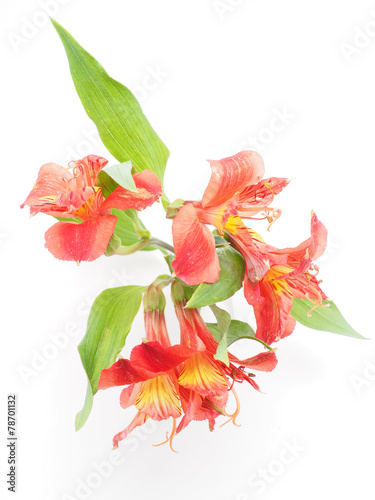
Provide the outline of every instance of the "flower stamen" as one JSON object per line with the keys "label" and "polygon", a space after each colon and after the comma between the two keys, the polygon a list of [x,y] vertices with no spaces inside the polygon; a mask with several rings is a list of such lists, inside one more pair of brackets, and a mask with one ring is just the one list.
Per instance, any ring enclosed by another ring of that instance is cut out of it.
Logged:
{"label": "flower stamen", "polygon": [[238,396],[234,388],[232,388],[232,391],[234,395],[236,402],[236,409],[233,414],[228,414],[228,413],[224,411],[225,416],[229,417],[229,419],[227,421],[220,425],[220,427],[221,427],[232,421],[232,423],[236,426],[241,426],[241,424],[238,424],[236,421],[237,416],[239,415],[240,409],[240,401]]}
{"label": "flower stamen", "polygon": [[153,444],[154,447],[157,447],[166,444],[168,441],[171,450],[176,453],[179,453],[173,447],[173,440],[176,434],[176,430],[177,426],[176,422],[177,422],[176,418],[173,418],[173,424],[171,434],[169,437],[169,432],[166,432],[166,440],[158,444]]}

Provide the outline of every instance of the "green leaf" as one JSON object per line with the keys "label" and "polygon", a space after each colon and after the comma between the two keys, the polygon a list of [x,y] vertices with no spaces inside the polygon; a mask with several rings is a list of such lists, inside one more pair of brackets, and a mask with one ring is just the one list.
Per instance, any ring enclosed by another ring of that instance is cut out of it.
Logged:
{"label": "green leaf", "polygon": [[75,218],[67,218],[55,216],[53,217],[59,221],[67,222],[71,222],[80,223],[83,221],[81,219],[77,217]]}
{"label": "green leaf", "polygon": [[214,233],[215,245],[216,247],[225,246],[231,245],[230,244],[230,243],[219,235],[215,234]]}
{"label": "green leaf", "polygon": [[[112,213],[118,218],[114,233],[121,239],[121,245],[128,246],[137,243],[143,235],[145,237],[150,234],[140,220],[137,213],[135,209],[129,209],[124,211],[116,209],[112,209]],[[138,224],[142,230],[142,234],[136,230]],[[137,221],[134,221],[136,217]]]}
{"label": "green leaf", "polygon": [[[255,333],[251,326],[244,322],[237,320],[231,320],[231,321],[228,327],[227,336],[227,345],[229,346],[238,340],[247,338],[248,339],[254,340],[264,345],[268,350],[274,350],[265,343],[259,339],[255,337]],[[214,323],[205,323],[215,338],[220,341],[221,336],[221,332],[218,324]]]}
{"label": "green leaf", "polygon": [[130,191],[135,192],[137,191],[131,172],[132,170],[132,165],[130,161],[106,167],[98,173],[101,174],[104,172],[114,180],[117,184]]}
{"label": "green leaf", "polygon": [[153,129],[144,114],[136,98],[128,88],[110,77],[98,61],[79,45],[71,35],[56,21],[51,20],[59,35],[66,51],[75,88],[88,115],[94,122],[98,129],[99,134],[108,151],[121,163],[130,160],[138,173],[147,168],[154,172],[162,183],[166,164],[169,156],[169,151]]}
{"label": "green leaf", "polygon": [[205,283],[200,284],[187,304],[187,308],[197,308],[213,304],[224,300],[230,297],[241,288],[244,277],[245,269],[245,262],[242,256],[232,246],[220,246],[217,249],[221,269],[219,278],[216,282],[211,284]]}
{"label": "green leaf", "polygon": [[220,308],[215,305],[211,305],[210,307],[216,318],[221,338],[217,339],[219,343],[214,358],[224,363],[229,367],[229,361],[227,349],[228,345],[227,340],[227,336],[228,328],[231,322],[231,318],[230,314],[226,311]]}
{"label": "green leaf", "polygon": [[307,315],[314,305],[312,302],[307,299],[293,299],[293,306],[290,314],[300,323],[310,328],[322,331],[327,331],[354,338],[365,339],[365,338],[353,329],[347,322],[333,301],[323,301],[323,305],[329,305],[329,307],[317,307],[311,314],[311,318]]}
{"label": "green leaf", "polygon": [[140,306],[143,293],[147,287],[135,286],[126,286],[104,290],[96,299],[90,311],[86,333],[78,348],[89,382],[89,386],[84,406],[81,412],[77,414],[78,430],[85,422],[92,408],[92,397],[97,391],[97,387],[102,370],[111,366],[124,346],[126,338]]}
{"label": "green leaf", "polygon": [[81,411],[77,413],[75,420],[75,427],[76,431],[77,431],[83,427],[86,422],[91,411],[93,406],[93,393],[90,382],[88,381],[87,389],[86,394],[84,405]]}
{"label": "green leaf", "polygon": [[102,170],[98,172],[97,179],[97,185],[101,188],[104,198],[106,198],[117,188],[119,184],[107,173]]}

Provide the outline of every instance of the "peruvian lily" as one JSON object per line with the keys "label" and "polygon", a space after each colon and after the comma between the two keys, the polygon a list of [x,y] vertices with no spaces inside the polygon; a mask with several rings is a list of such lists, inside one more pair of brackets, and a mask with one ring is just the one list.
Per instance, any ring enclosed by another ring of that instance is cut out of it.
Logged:
{"label": "peruvian lily", "polygon": [[[195,354],[187,359],[179,370],[178,381],[180,387],[179,391],[184,415],[177,429],[177,433],[183,429],[193,420],[208,420],[210,429],[214,428],[216,418],[220,415],[226,415],[237,425],[235,420],[239,412],[239,400],[233,386],[235,382],[248,381],[255,389],[260,390],[253,378],[254,374],[245,373],[245,369],[254,369],[262,371],[272,371],[278,363],[274,351],[266,352],[245,360],[240,360],[229,352],[229,366],[214,358],[218,347],[218,341],[214,338],[197,309],[187,309],[182,287],[178,282],[172,283],[172,298],[175,305],[175,311],[180,325],[181,339],[181,345],[194,350]],[[228,415],[225,410],[229,391],[233,392],[237,405],[237,409],[232,415]]]}
{"label": "peruvian lily", "polygon": [[176,275],[188,285],[195,285],[203,282],[212,283],[218,279],[220,271],[219,261],[216,252],[214,238],[206,224],[212,225],[222,234],[227,228],[228,219],[233,215],[247,219],[253,219],[258,214],[263,212],[262,218],[266,218],[271,223],[280,215],[280,211],[268,207],[273,199],[287,184],[289,180],[282,178],[272,178],[261,180],[264,173],[264,165],[261,156],[253,151],[243,151],[231,157],[216,161],[208,160],[212,171],[210,180],[200,202],[186,202],[179,210],[172,225],[173,240],[176,258],[172,264]]}
{"label": "peruvian lily", "polygon": [[124,409],[134,405],[139,411],[130,424],[113,438],[113,446],[117,449],[119,441],[126,438],[133,429],[145,423],[148,418],[159,421],[172,417],[174,423],[171,435],[168,439],[172,449],[172,441],[176,427],[176,419],[181,416],[181,407],[179,397],[177,374],[174,369],[196,352],[188,347],[177,345],[171,346],[166,326],[164,313],[165,299],[161,290],[151,285],[146,292],[144,298],[145,311],[144,315],[146,335],[146,341],[132,349],[130,360],[120,359],[109,368],[102,370],[99,382],[98,389],[106,389],[110,387],[126,385],[120,395],[120,404]]}
{"label": "peruvian lily", "polygon": [[71,163],[68,169],[54,163],[48,163],[42,166],[39,172],[37,180],[32,190],[21,207],[29,205],[31,216],[39,212],[69,220],[61,221],[52,226],[45,234],[45,247],[58,259],[78,262],[95,260],[104,253],[116,226],[117,217],[111,214],[111,208],[116,207],[121,209],[134,208],[140,210],[152,204],[161,194],[161,186],[155,174],[146,170],[133,176],[138,192],[132,192],[122,188],[117,188],[105,201],[100,187],[97,186],[97,174],[108,162],[103,158],[93,155],[89,155],[82,159]]}
{"label": "peruvian lily", "polygon": [[[294,298],[306,298],[313,302],[313,306],[310,312],[317,307],[322,305],[322,300],[327,298],[322,290],[316,277],[319,268],[312,262],[322,255],[326,247],[327,239],[327,230],[313,212],[311,220],[311,236],[295,248],[277,249],[267,245],[267,257],[270,268],[260,281],[253,284],[248,277],[248,273],[245,274],[244,287],[245,296],[249,304],[253,306],[257,323],[256,336],[268,344],[272,343],[291,334],[297,321],[290,315]],[[264,248],[265,244],[258,235],[252,235],[254,244]],[[237,240],[231,236],[232,243],[238,250],[242,251]]]}

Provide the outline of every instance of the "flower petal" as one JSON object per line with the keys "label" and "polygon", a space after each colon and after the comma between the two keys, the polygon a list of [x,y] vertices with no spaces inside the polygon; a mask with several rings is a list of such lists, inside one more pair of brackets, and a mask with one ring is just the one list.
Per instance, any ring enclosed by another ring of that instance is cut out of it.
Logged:
{"label": "flower petal", "polygon": [[[261,305],[254,304],[254,312],[257,323],[256,337],[270,345],[274,342],[289,335],[293,330],[295,326],[295,320],[289,315],[293,304],[293,296],[286,280],[280,280],[268,281],[268,278],[271,279],[272,271],[270,271],[270,276],[267,276],[267,281],[262,280],[259,284],[260,289],[260,293],[264,300]],[[245,287],[245,296],[248,300],[247,291]]]}
{"label": "flower petal", "polygon": [[327,230],[321,221],[319,221],[315,213],[313,213],[311,219],[311,236],[296,247],[280,249],[269,247],[269,251],[270,259],[272,264],[282,264],[286,263],[293,268],[298,267],[307,257],[310,262],[320,257],[323,253],[327,244]]}
{"label": "flower petal", "polygon": [[215,360],[212,354],[206,350],[206,351],[196,353],[193,357],[185,361],[180,373],[178,381],[181,386],[196,391],[202,396],[219,396],[228,391],[228,383],[221,368],[221,363]]}
{"label": "flower petal", "polygon": [[121,186],[119,186],[107,197],[102,206],[102,209],[115,208],[123,210],[133,208],[139,211],[153,204],[162,194],[162,186],[157,176],[149,170],[145,170],[140,173],[133,174],[133,178],[138,192],[129,191]]}
{"label": "flower petal", "polygon": [[80,262],[83,261],[93,261],[105,253],[109,240],[113,234],[117,220],[117,217],[113,215],[103,215],[91,220],[79,224],[72,222],[59,222],[51,227],[45,234],[45,247],[57,258],[63,260]]}
{"label": "flower petal", "polygon": [[269,262],[267,247],[263,240],[257,233],[246,226],[239,217],[230,216],[225,227],[226,232],[233,245],[244,257],[246,264],[246,272],[249,279],[255,285],[268,271],[270,267]]}
{"label": "flower petal", "polygon": [[178,394],[178,386],[176,377],[173,373],[158,376],[143,382],[135,403],[136,408],[141,412],[149,416],[154,420],[159,421],[170,417],[177,418],[181,416],[181,409]]}
{"label": "flower petal", "polygon": [[130,361],[132,365],[142,372],[148,372],[151,374],[155,375],[167,372],[179,365],[187,359],[194,355],[196,351],[180,344],[169,347],[165,347],[156,341],[147,341],[134,347],[130,356]]}
{"label": "flower petal", "polygon": [[[135,405],[136,400],[138,395],[141,388],[142,383],[140,382],[138,383],[129,385],[129,386],[124,388],[122,391],[120,395],[120,404],[123,409],[125,409],[131,406]],[[115,384],[118,385],[123,385],[121,384]]]}
{"label": "flower petal", "polygon": [[268,206],[273,200],[275,195],[279,194],[285,187],[289,184],[290,180],[283,178],[269,177],[271,178],[264,179],[260,181],[256,184],[245,187],[239,194],[239,204],[247,204],[255,207],[260,205],[263,207]]}
{"label": "flower petal", "polygon": [[135,428],[144,424],[149,417],[146,415],[140,412],[138,412],[130,424],[121,432],[115,435],[113,439],[113,449],[119,448],[118,447],[118,442],[126,438]]}
{"label": "flower petal", "polygon": [[233,355],[229,353],[229,360],[243,366],[261,371],[265,371],[268,372],[273,370],[276,366],[278,362],[276,355],[274,351],[270,351],[266,352],[262,352],[257,355],[250,358],[244,360],[240,360]]}
{"label": "flower petal", "polygon": [[[98,389],[105,389],[116,386],[121,386],[131,384],[137,384],[138,382],[142,382],[155,375],[147,371],[143,371],[134,366],[128,359],[120,359],[107,369],[102,369],[98,385]],[[124,393],[124,399],[126,396]]]}
{"label": "flower petal", "polygon": [[95,195],[96,191],[94,187],[88,186],[90,187],[84,187],[59,194],[55,199],[54,203],[60,207],[65,207],[66,211],[73,212],[81,207],[90,199],[92,195]]}
{"label": "flower petal", "polygon": [[40,168],[37,179],[32,190],[21,207],[22,209],[27,204],[30,208],[31,215],[34,215],[39,212],[49,213],[51,210],[56,211],[54,204],[55,197],[61,193],[69,190],[69,182],[73,177],[72,173],[68,170],[57,164],[53,163],[47,163]]}
{"label": "flower petal", "polygon": [[247,185],[256,183],[261,179],[264,174],[264,165],[263,160],[259,154],[253,151],[243,151],[233,156],[219,160],[209,160],[210,166],[212,170],[210,181],[202,197],[202,204],[204,208],[211,206],[219,205],[227,201],[231,198],[238,192],[243,190]]}
{"label": "flower petal", "polygon": [[219,260],[216,251],[214,237],[207,227],[199,221],[195,208],[191,204],[183,205],[174,219],[172,224],[173,241],[176,257],[172,264],[174,271],[179,278],[189,285],[195,285],[203,282],[212,283],[219,279],[220,269]]}

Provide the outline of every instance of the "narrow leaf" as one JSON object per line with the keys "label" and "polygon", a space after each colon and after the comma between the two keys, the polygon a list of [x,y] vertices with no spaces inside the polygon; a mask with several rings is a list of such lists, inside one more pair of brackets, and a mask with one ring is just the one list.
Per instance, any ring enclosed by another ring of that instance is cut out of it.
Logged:
{"label": "narrow leaf", "polygon": [[207,283],[200,284],[187,304],[187,308],[197,308],[213,304],[224,300],[230,297],[241,288],[244,277],[245,267],[245,263],[243,258],[232,246],[219,246],[217,250],[221,269],[219,278],[216,282],[211,284]]}
{"label": "narrow leaf", "polygon": [[75,427],[76,431],[77,431],[83,427],[87,420],[92,408],[93,404],[93,393],[91,385],[89,381],[88,382],[88,383],[85,400],[84,405],[81,411],[77,413],[75,420]]}
{"label": "narrow leaf", "polygon": [[224,363],[229,367],[229,361],[227,349],[228,345],[227,340],[227,336],[228,328],[231,322],[231,318],[230,314],[226,311],[220,308],[215,305],[211,305],[210,307],[215,316],[220,333],[219,343],[214,358]]}
{"label": "narrow leaf", "polygon": [[153,171],[163,184],[164,171],[169,155],[169,151],[153,129],[144,114],[136,98],[128,88],[110,77],[98,61],[79,45],[73,37],[56,21],[51,20],[62,41],[67,55],[74,84],[83,105],[88,115],[94,122],[98,129],[99,134],[108,151],[120,162],[130,161],[138,172],[148,169]]}
{"label": "narrow leaf", "polygon": [[124,346],[126,338],[140,306],[143,293],[147,287],[135,286],[126,286],[105,290],[97,297],[90,311],[86,333],[78,348],[84,368],[90,384],[83,409],[77,416],[78,425],[82,425],[86,421],[92,406],[91,398],[97,391],[98,382],[102,370],[111,366]]}
{"label": "narrow leaf", "polygon": [[313,308],[314,304],[307,299],[293,299],[293,306],[290,314],[300,323],[310,328],[322,331],[327,331],[350,337],[361,339],[366,339],[353,329],[344,318],[334,302],[330,301],[323,301],[323,305],[328,305],[328,307],[321,307],[319,306],[311,312],[311,317],[308,316],[309,311]]}

